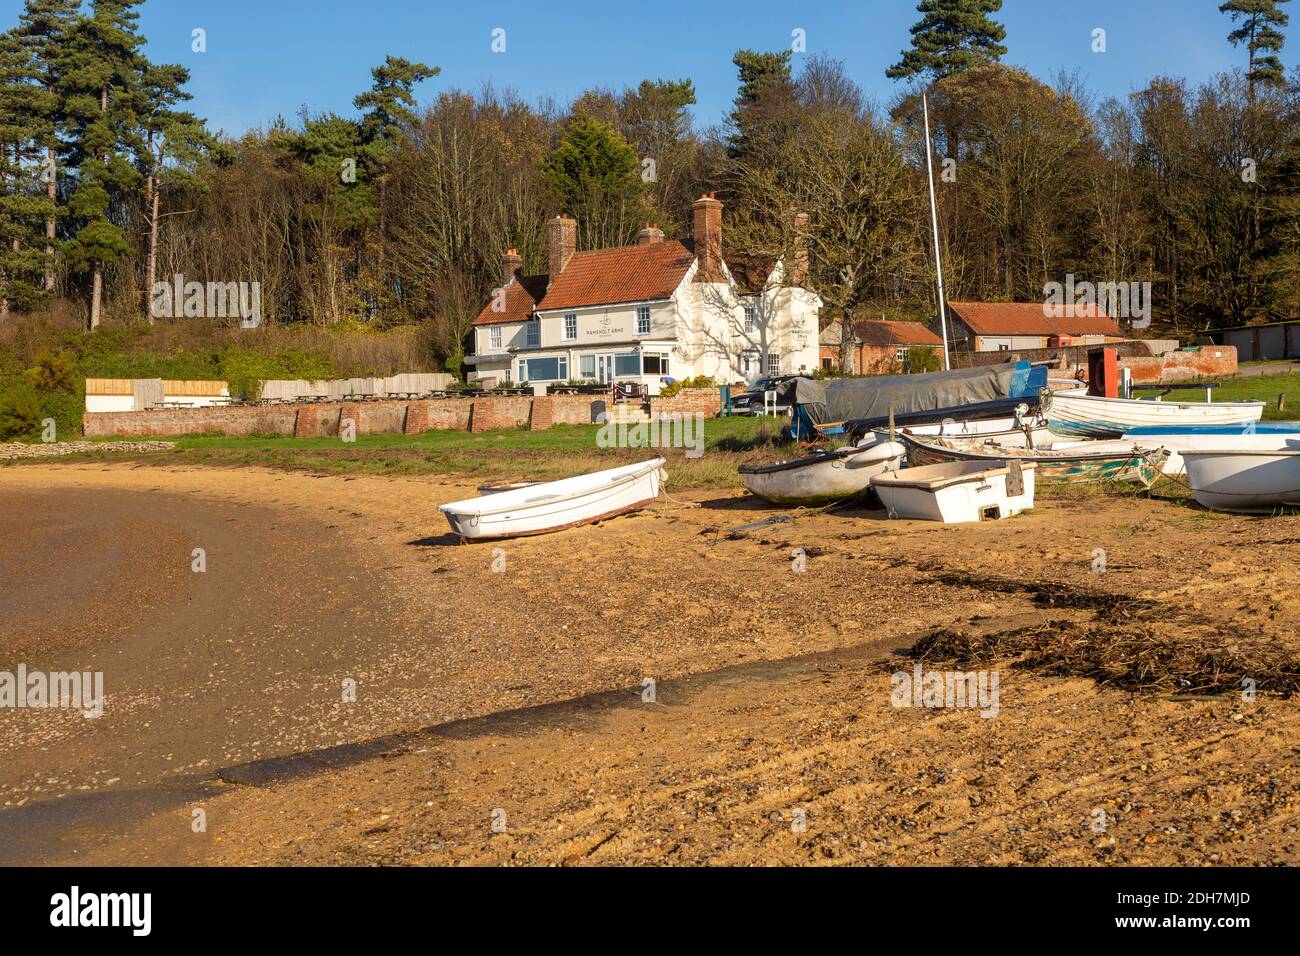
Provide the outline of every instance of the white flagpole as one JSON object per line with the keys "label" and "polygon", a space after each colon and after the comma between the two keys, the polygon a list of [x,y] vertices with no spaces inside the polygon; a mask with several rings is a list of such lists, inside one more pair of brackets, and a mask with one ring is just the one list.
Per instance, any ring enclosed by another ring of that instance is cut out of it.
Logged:
{"label": "white flagpole", "polygon": [[937,209],[932,162],[932,154],[928,113],[928,101],[923,91],[923,104],[925,131],[926,158],[934,241],[939,313],[944,352],[944,370],[950,370],[949,348],[946,321],[945,297],[940,256],[940,246],[937,217]]}

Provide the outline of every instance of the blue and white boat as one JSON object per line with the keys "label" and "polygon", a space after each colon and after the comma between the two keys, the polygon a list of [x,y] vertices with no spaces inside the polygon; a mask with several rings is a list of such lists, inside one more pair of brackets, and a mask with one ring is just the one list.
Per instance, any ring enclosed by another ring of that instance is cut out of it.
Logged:
{"label": "blue and white boat", "polygon": [[1126,430],[1124,437],[1166,436],[1175,435],[1251,435],[1258,434],[1281,435],[1300,435],[1300,421],[1247,421],[1239,423],[1222,425],[1177,425],[1143,426]]}
{"label": "blue and white boat", "polygon": [[1189,426],[1243,426],[1260,421],[1265,403],[1261,401],[1207,402],[1162,401],[1151,399],[1127,399],[1088,395],[1084,389],[1043,393],[1042,413],[1051,431],[1058,435],[1086,439],[1120,438],[1133,429],[1145,427],[1173,427],[1185,429]]}

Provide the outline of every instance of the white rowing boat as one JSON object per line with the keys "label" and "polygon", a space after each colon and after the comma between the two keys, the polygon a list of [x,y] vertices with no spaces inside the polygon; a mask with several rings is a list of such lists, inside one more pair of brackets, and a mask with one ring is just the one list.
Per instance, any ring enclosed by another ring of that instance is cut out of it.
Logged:
{"label": "white rowing boat", "polygon": [[1198,503],[1214,510],[1241,512],[1262,512],[1288,506],[1300,506],[1300,441],[1284,441],[1283,446],[1269,450],[1257,448],[1186,449],[1181,452],[1189,484]]}
{"label": "white rowing boat", "polygon": [[1130,429],[1149,426],[1229,425],[1260,420],[1265,404],[1261,401],[1207,402],[1184,402],[1112,398],[1088,395],[1084,389],[1043,393],[1043,415],[1050,429],[1058,435],[1090,439],[1118,438]]}
{"label": "white rowing boat", "polygon": [[[1042,422],[1019,424],[1014,418],[971,422],[947,422],[939,424],[909,426],[899,429],[910,435],[958,440],[970,444],[976,443],[1019,448],[1031,447],[1036,448],[1051,447],[1059,438]],[[888,431],[876,431],[875,436],[879,441],[888,439]],[[970,429],[963,426],[979,426]]]}
{"label": "white rowing boat", "polygon": [[869,485],[873,476],[900,466],[904,447],[896,442],[878,441],[766,465],[753,466],[745,465],[739,468],[742,482],[751,493],[773,504],[792,506],[811,506],[827,504],[850,497],[865,490]]}
{"label": "white rowing boat", "polygon": [[659,457],[639,463],[556,481],[538,483],[438,506],[455,532],[464,541],[514,537],[544,533],[594,522],[642,508],[654,501],[658,494],[664,459]]}
{"label": "white rowing boat", "polygon": [[1035,463],[1013,461],[951,461],[887,472],[872,479],[872,485],[891,518],[910,518],[956,523],[1005,518],[1033,507],[1035,487]]}

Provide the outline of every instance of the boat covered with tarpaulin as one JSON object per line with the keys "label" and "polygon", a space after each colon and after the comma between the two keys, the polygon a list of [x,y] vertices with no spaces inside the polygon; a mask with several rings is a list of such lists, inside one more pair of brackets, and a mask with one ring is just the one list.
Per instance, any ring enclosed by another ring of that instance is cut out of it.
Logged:
{"label": "boat covered with tarpaulin", "polygon": [[960,416],[967,421],[978,417],[997,418],[1012,415],[1021,403],[1036,409],[1040,390],[1046,386],[1047,370],[1024,361],[950,371],[909,375],[850,377],[818,381],[802,377],[782,382],[777,404],[788,404],[793,408],[791,431],[797,437],[840,434],[862,435],[887,424],[891,410],[897,422],[919,424]]}

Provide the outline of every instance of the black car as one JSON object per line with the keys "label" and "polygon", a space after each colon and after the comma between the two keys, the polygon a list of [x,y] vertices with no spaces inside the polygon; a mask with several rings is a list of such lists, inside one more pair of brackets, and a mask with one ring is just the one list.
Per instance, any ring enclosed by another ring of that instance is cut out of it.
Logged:
{"label": "black car", "polygon": [[[775,389],[780,383],[799,377],[795,375],[785,375],[761,378],[741,394],[731,396],[731,414],[740,415],[753,415],[762,414],[764,410],[764,393]],[[776,410],[778,414],[790,414],[790,405],[777,403]]]}

